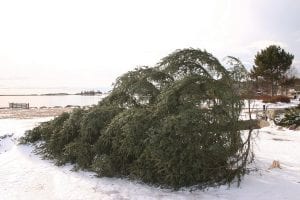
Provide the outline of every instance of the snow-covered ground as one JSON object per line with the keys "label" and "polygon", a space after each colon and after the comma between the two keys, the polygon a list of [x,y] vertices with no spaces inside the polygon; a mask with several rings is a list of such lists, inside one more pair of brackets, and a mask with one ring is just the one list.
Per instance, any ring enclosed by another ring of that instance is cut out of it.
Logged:
{"label": "snow-covered ground", "polygon": [[[35,126],[40,122],[48,120],[50,118],[40,118],[36,119],[4,119],[0,120],[0,135],[11,134],[15,135],[0,140],[0,200],[18,200],[16,199],[29,200],[52,199],[58,200],[62,199],[79,200],[99,199],[103,200],[108,199],[194,199],[208,200],[221,199],[227,200],[244,199],[254,200],[269,199],[273,200],[290,199],[300,199],[300,131],[293,131],[285,129],[280,129],[274,125],[261,129],[255,138],[254,148],[256,155],[255,162],[251,167],[259,169],[244,177],[240,187],[237,187],[234,183],[229,189],[226,185],[218,188],[211,188],[205,191],[197,190],[191,192],[187,189],[176,191],[152,187],[144,184],[131,181],[114,178],[96,178],[93,173],[87,172],[75,172],[71,170],[72,166],[57,167],[51,161],[43,160],[38,156],[32,153],[33,149],[31,146],[18,145],[16,139],[23,135],[25,130],[29,129]],[[273,160],[279,160],[282,169],[268,169]]]}
{"label": "snow-covered ground", "polygon": [[[259,109],[263,110],[263,105],[267,106],[266,107],[266,109],[284,108],[295,107],[299,104],[300,104],[300,101],[297,99],[292,99],[290,103],[284,103],[280,102],[276,103],[263,103],[262,100],[251,100],[251,103],[250,108]],[[246,108],[248,104],[246,100],[244,103]]]}
{"label": "snow-covered ground", "polygon": [[[280,103],[282,102],[275,103],[263,103],[262,100],[251,100],[250,103],[250,107],[252,115],[251,116],[252,119],[256,119],[257,118],[259,114],[261,114],[263,110],[263,107],[264,105],[266,110],[282,109],[287,108],[299,106],[300,102],[298,99],[292,99],[290,103]],[[244,107],[242,110],[240,117],[240,119],[245,120],[249,120],[249,117],[248,102],[246,99],[244,102]]]}

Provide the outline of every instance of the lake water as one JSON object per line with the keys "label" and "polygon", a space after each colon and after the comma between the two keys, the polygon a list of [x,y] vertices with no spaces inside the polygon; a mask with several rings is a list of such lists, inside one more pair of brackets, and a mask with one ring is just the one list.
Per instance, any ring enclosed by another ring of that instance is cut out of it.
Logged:
{"label": "lake water", "polygon": [[75,87],[66,87],[54,88],[56,87],[50,88],[35,88],[21,87],[7,87],[1,86],[1,81],[0,83],[0,95],[23,95],[40,94],[59,93],[63,93],[74,94],[79,93],[82,91],[89,91],[93,90],[96,91],[100,90],[102,92],[107,92],[112,88],[105,88],[101,87],[97,88],[89,88],[79,87],[81,88]]}
{"label": "lake water", "polygon": [[8,107],[9,103],[29,103],[31,108],[32,107],[39,107],[44,106],[49,107],[60,106],[64,107],[68,105],[76,105],[81,106],[97,104],[104,96],[103,95],[97,96],[91,96],[71,95],[65,95],[63,96],[0,96],[0,107]]}

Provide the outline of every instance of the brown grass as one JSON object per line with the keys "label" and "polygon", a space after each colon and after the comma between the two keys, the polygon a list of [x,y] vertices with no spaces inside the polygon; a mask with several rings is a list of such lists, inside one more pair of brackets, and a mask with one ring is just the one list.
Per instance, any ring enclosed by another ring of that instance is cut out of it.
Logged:
{"label": "brown grass", "polygon": [[264,103],[275,103],[279,102],[286,103],[290,103],[290,98],[286,96],[282,95],[276,95],[278,96],[269,97],[265,97],[263,100],[262,98],[263,102]]}
{"label": "brown grass", "polygon": [[280,95],[273,96],[264,94],[265,95],[257,95],[252,97],[252,99],[261,100],[264,102],[262,103],[275,103],[279,102],[286,103],[290,103],[290,98],[288,96]]}
{"label": "brown grass", "polygon": [[30,109],[0,109],[0,119],[14,118],[21,119],[27,119],[41,117],[54,117],[59,115],[64,112],[70,112],[74,109],[72,108],[32,108]]}

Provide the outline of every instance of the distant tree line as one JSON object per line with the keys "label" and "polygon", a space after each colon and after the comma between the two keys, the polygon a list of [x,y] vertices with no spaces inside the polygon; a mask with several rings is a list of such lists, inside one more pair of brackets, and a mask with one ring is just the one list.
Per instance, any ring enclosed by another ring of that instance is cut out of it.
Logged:
{"label": "distant tree line", "polygon": [[90,90],[88,91],[82,91],[78,94],[80,95],[84,95],[91,96],[95,95],[102,94],[102,92],[98,90],[99,91]]}

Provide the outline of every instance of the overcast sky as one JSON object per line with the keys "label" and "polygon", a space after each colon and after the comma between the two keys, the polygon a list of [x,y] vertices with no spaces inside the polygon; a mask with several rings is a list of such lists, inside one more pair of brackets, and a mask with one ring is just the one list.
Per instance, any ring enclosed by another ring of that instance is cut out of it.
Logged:
{"label": "overcast sky", "polygon": [[163,57],[177,49],[190,47],[204,49],[211,53],[221,60],[228,55],[240,58],[243,63],[249,67],[253,65],[254,54],[261,49],[271,44],[279,45],[289,52],[295,55],[293,66],[300,69],[300,1],[296,0],[156,0],[118,0],[94,1],[84,0],[80,1],[72,0],[68,1],[58,0],[45,1],[41,0],[2,0],[0,4],[0,87],[90,87],[109,88],[116,77],[129,70],[142,65],[152,66]]}

